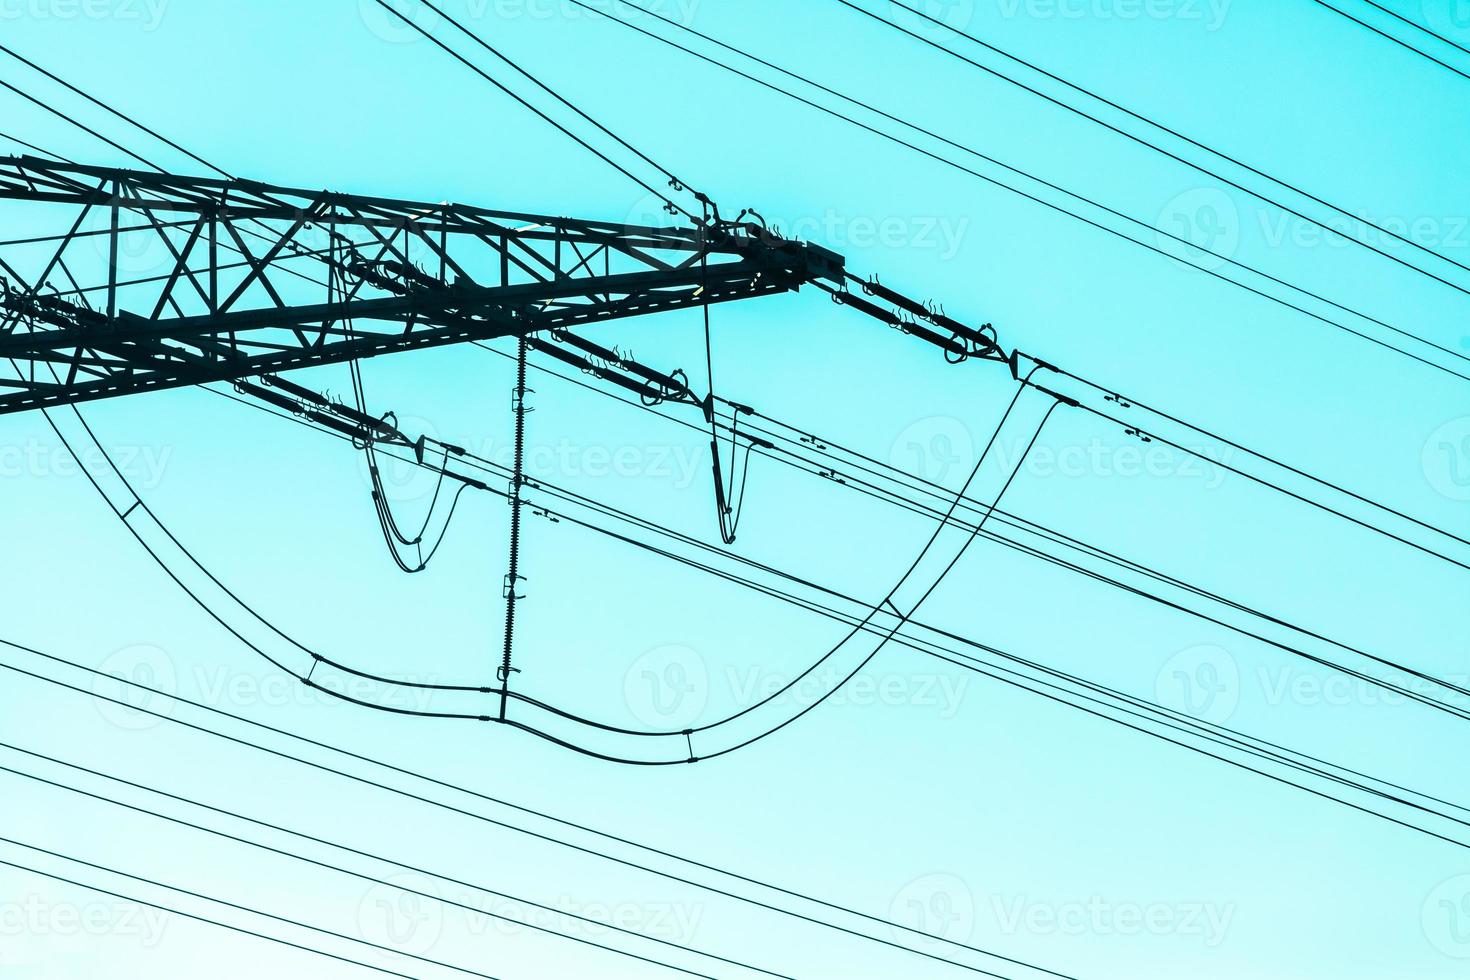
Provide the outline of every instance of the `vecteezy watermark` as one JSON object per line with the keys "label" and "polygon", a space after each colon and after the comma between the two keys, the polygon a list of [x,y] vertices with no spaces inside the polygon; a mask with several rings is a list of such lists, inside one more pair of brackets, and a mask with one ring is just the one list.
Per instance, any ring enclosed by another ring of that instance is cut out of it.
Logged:
{"label": "vecteezy watermark", "polygon": [[[980,898],[966,880],[949,873],[933,873],[914,879],[896,893],[889,907],[895,937],[907,942],[969,942],[977,932],[996,932],[1007,935],[1119,937],[1154,936],[1178,936],[1194,938],[1209,949],[1223,944],[1235,913],[1235,905],[1198,901],[1124,901],[1095,896],[1075,901],[1036,900],[1022,895],[988,894]],[[914,931],[932,939],[915,938]]]}
{"label": "vecteezy watermark", "polygon": [[970,26],[974,19],[978,0],[890,0],[891,5],[897,13],[899,9],[919,12],[923,15],[957,30],[964,30]]}
{"label": "vecteezy watermark", "polygon": [[[624,12],[614,0],[459,0],[440,0],[445,12],[470,26],[482,21],[599,19]],[[359,0],[358,6],[362,22],[371,34],[386,42],[401,44],[424,39],[417,27],[428,31],[436,26],[438,18],[427,6],[405,0],[386,0],[393,10],[386,9],[376,0]],[[702,0],[642,0],[641,6],[683,26],[692,26]]]}
{"label": "vecteezy watermark", "polygon": [[1427,895],[1421,910],[1421,922],[1424,934],[1433,947],[1446,956],[1456,959],[1470,959],[1470,874],[1463,874],[1443,881]]}
{"label": "vecteezy watermark", "polygon": [[472,935],[481,935],[490,930],[506,935],[515,935],[531,930],[552,930],[594,938],[607,936],[617,932],[632,933],[672,943],[687,943],[695,940],[705,909],[701,903],[611,901],[586,901],[567,896],[560,896],[543,907],[501,900],[485,907],[468,892],[461,903],[496,913],[499,917],[466,913],[465,931]]}
{"label": "vecteezy watermark", "polygon": [[[1226,723],[1246,700],[1274,709],[1287,705],[1310,708],[1376,707],[1410,704],[1417,696],[1435,697],[1442,693],[1434,682],[1416,678],[1407,679],[1390,688],[1370,678],[1342,672],[1298,669],[1294,664],[1259,664],[1249,671],[1243,670],[1235,656],[1224,647],[1203,643],[1176,652],[1163,663],[1155,675],[1155,704],[1210,724]],[[1450,674],[1443,680],[1460,686],[1470,681],[1470,676]]]}
{"label": "vecteezy watermark", "polygon": [[1307,220],[1275,209],[1261,208],[1257,213],[1263,239],[1269,247],[1293,246],[1300,248],[1332,247],[1347,248],[1359,242],[1384,250],[1408,248],[1415,245],[1430,249],[1462,249],[1470,247],[1470,215],[1425,215],[1410,217],[1391,215],[1376,216],[1362,213]]}
{"label": "vecteezy watermark", "polygon": [[[971,228],[972,218],[968,215],[843,213],[830,208],[821,212],[783,215],[768,213],[762,216],[763,225],[752,221],[758,233],[788,241],[805,241],[843,252],[877,249],[903,250],[907,252],[925,252],[939,261],[949,261],[958,256]],[[670,214],[665,199],[649,193],[636,201],[627,213],[624,224],[629,228],[687,226],[689,220],[678,213]]]}
{"label": "vecteezy watermark", "polygon": [[158,725],[167,714],[172,703],[168,696],[178,691],[177,670],[173,660],[162,648],[147,644],[137,644],[114,651],[99,666],[99,673],[93,675],[91,687],[95,697],[91,700],[104,719],[118,728],[129,731],[143,731]]}
{"label": "vecteezy watermark", "polygon": [[[1022,472],[1038,478],[1173,478],[1199,481],[1206,489],[1214,490],[1223,484],[1228,474],[1229,447],[1174,447],[1150,438],[1147,442],[1137,436],[1118,445],[1093,436],[1087,443],[1035,445],[1021,464]],[[976,460],[976,442],[967,424],[951,416],[931,416],[917,420],[904,428],[890,446],[889,461],[895,468],[933,483],[951,486],[972,470]],[[1015,467],[1026,442],[1019,439],[998,442],[991,452],[997,469],[1005,472]]]}
{"label": "vecteezy watermark", "polygon": [[357,917],[358,934],[363,940],[413,955],[425,955],[439,942],[445,927],[445,905],[439,892],[433,885],[406,874],[397,874],[384,879],[387,884],[375,884],[365,892],[358,904]]}
{"label": "vecteezy watermark", "polygon": [[676,644],[667,644],[647,650],[634,661],[624,675],[624,700],[634,716],[644,723],[659,730],[677,730],[693,724],[699,717],[708,701],[710,684],[708,668],[703,658],[692,648]]}
{"label": "vecteezy watermark", "polygon": [[947,486],[950,479],[973,466],[975,455],[975,445],[971,430],[962,422],[953,416],[929,416],[915,421],[903,429],[893,441],[890,451],[890,463],[896,468],[931,482]]}
{"label": "vecteezy watermark", "polygon": [[[258,674],[216,665],[198,664],[182,670],[165,650],[147,643],[118,649],[103,661],[92,681],[93,701],[102,717],[111,724],[126,731],[149,730],[171,714],[174,698],[187,688],[205,704],[217,707],[317,707],[340,703],[338,698],[317,686],[307,685],[297,676],[274,668],[263,668]],[[410,686],[394,686],[334,671],[329,682],[323,670],[315,671],[315,681],[329,685],[332,691],[358,700],[386,706],[422,711],[431,707],[434,691]],[[432,685],[443,681],[438,675],[401,675],[398,679],[408,684]]]}
{"label": "vecteezy watermark", "polygon": [[[608,444],[560,439],[553,441],[532,441],[525,447],[523,465],[532,479],[563,480],[642,479],[655,481],[681,492],[705,478],[709,470],[708,447],[669,443],[634,443]],[[435,468],[446,459],[431,448],[425,454],[425,467],[398,451],[375,454],[384,495],[392,502],[422,501],[433,496],[440,483]],[[514,461],[514,444],[488,439],[471,451],[479,458],[499,465],[507,475]],[[399,420],[399,428],[412,440],[426,434],[431,443],[437,438],[433,425],[424,419],[406,417]],[[358,462],[364,486],[370,483],[369,463],[364,453]],[[493,484],[496,476],[477,471],[474,475]],[[452,470],[456,465],[456,456],[450,455],[446,461]]]}
{"label": "vecteezy watermark", "polygon": [[1470,416],[1463,416],[1446,422],[1429,435],[1423,447],[1421,460],[1423,471],[1428,482],[1440,494],[1454,501],[1470,501]]}
{"label": "vecteezy watermark", "polygon": [[[1181,450],[1152,440],[1111,444],[1098,437],[1084,444],[1034,446],[1022,466],[1024,472],[1039,477],[1079,478],[1088,476],[1113,479],[1162,478],[1197,480],[1208,490],[1218,489],[1224,482],[1229,472],[1224,465],[1230,449],[1203,447],[1197,450]],[[1014,455],[1004,447],[999,447],[1001,462]]]}
{"label": "vecteezy watermark", "polygon": [[1171,20],[1201,24],[1206,31],[1215,32],[1224,27],[1232,0],[993,0],[1001,16],[1010,19],[1024,17],[1040,20],[1081,20],[1134,22],[1148,20],[1160,21]]}
{"label": "vecteezy watermark", "polygon": [[1025,933],[1038,936],[1109,937],[1171,936],[1193,939],[1206,948],[1217,948],[1224,942],[1236,910],[1234,904],[1197,901],[1119,901],[1096,896],[1074,901],[1040,901],[1021,896],[1008,897],[990,896],[987,906],[998,932],[1009,935]]}
{"label": "vecteezy watermark", "polygon": [[36,895],[31,895],[19,900],[0,902],[0,937],[121,937],[138,940],[142,947],[155,948],[162,940],[167,923],[167,914],[159,910],[130,903],[102,902],[77,903],[53,902]]}
{"label": "vecteezy watermark", "polygon": [[846,672],[835,666],[824,666],[802,677],[788,676],[755,667],[726,669],[722,676],[736,704],[743,707],[771,699],[787,698],[797,704],[808,704],[830,691],[825,703],[830,707],[910,706],[930,710],[940,719],[947,720],[958,714],[970,679],[964,674],[913,672],[860,673],[843,683]]}
{"label": "vecteezy watermark", "polygon": [[[1422,18],[1428,25],[1439,33],[1453,35],[1470,31],[1470,0],[1421,0]],[[1461,37],[1462,42],[1470,41],[1470,37]]]}
{"label": "vecteezy watermark", "polygon": [[919,877],[908,883],[895,894],[890,904],[890,918],[903,929],[893,929],[895,939],[905,943],[914,942],[912,930],[924,935],[917,941],[930,944],[945,940],[951,942],[966,943],[973,937],[976,921],[975,896],[967,883],[956,875],[945,873],[934,873]]}
{"label": "vecteezy watermark", "polygon": [[1174,653],[1161,667],[1156,676],[1155,687],[1156,702],[1164,707],[1210,723],[1219,724],[1228,720],[1238,707],[1241,693],[1241,683],[1239,667],[1234,657],[1222,647],[1211,645],[1196,645]]}
{"label": "vecteezy watermark", "polygon": [[825,665],[802,676],[780,674],[757,666],[741,667],[728,665],[713,672],[698,651],[683,645],[664,645],[645,652],[632,663],[624,676],[624,700],[633,715],[651,727],[673,731],[695,724],[717,691],[720,702],[741,709],[768,702],[796,706],[809,704],[825,695],[828,707],[917,707],[946,720],[957,715],[968,687],[969,677],[945,673],[861,672],[844,683],[846,672],[837,665]]}
{"label": "vecteezy watermark", "polygon": [[1180,193],[1167,202],[1156,219],[1157,241],[1160,248],[1172,256],[1171,260],[1180,266],[1214,271],[1228,264],[1235,256],[1241,244],[1241,223],[1239,211],[1233,199],[1220,188],[1202,187]]}
{"label": "vecteezy watermark", "polygon": [[19,444],[0,444],[0,479],[33,478],[69,478],[82,475],[83,469],[73,451],[79,452],[81,461],[86,470],[106,468],[108,456],[133,486],[141,490],[156,489],[161,484],[172,453],[172,446],[149,446],[121,445],[109,447],[106,455],[94,445],[70,451],[63,446],[34,439]]}
{"label": "vecteezy watermark", "polygon": [[152,32],[161,25],[170,0],[0,0],[0,21],[28,20],[70,22],[81,20],[94,21],[112,21],[137,24],[141,30]]}

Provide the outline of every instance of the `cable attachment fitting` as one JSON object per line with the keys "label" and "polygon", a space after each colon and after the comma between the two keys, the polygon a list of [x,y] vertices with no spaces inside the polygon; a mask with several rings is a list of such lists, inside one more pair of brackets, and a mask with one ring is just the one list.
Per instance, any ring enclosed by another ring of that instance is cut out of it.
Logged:
{"label": "cable attachment fitting", "polygon": [[[511,599],[513,591],[517,582],[524,582],[527,580],[525,576],[518,574],[507,574],[503,581],[502,598]],[[519,600],[526,598],[525,593],[514,593],[514,599]]]}
{"label": "cable attachment fitting", "polygon": [[535,411],[534,407],[529,404],[529,400],[526,396],[534,394],[535,390],[528,387],[518,387],[512,389],[511,396],[511,408],[513,413],[519,415],[529,414]]}

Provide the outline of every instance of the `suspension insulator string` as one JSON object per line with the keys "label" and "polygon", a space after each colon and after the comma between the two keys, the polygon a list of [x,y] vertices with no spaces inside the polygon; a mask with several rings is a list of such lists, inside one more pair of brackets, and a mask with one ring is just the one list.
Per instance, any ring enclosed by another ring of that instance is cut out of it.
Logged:
{"label": "suspension insulator string", "polygon": [[511,509],[510,524],[508,572],[505,580],[504,593],[506,604],[503,653],[497,676],[501,685],[500,720],[505,721],[511,673],[518,672],[512,665],[515,608],[518,597],[517,586],[522,577],[519,572],[520,521],[524,480],[524,457],[525,417],[529,409],[526,404],[527,389],[526,382],[528,342],[523,334],[519,339],[517,357],[517,379],[513,397],[514,433],[513,468],[508,502]]}

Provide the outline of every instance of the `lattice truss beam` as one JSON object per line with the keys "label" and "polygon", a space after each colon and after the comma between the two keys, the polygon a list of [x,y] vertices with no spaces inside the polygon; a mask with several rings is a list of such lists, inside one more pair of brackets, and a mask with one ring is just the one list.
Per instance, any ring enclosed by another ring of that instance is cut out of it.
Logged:
{"label": "lattice truss beam", "polygon": [[[57,163],[29,157],[0,158],[0,358],[0,406],[2,413],[255,375],[446,344],[527,334],[538,348],[582,366],[623,368],[616,353],[570,331],[603,321],[775,294],[818,280],[842,282],[842,257],[814,245],[784,240],[752,224],[659,228],[277,187],[249,181],[208,179]],[[653,397],[694,398],[680,379],[636,366],[623,380]]]}

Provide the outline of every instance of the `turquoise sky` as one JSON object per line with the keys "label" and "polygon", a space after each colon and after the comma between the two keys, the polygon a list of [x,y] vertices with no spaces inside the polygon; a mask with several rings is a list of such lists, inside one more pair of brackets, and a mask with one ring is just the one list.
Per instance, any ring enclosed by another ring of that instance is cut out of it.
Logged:
{"label": "turquoise sky", "polygon": [[[646,770],[607,766],[497,726],[401,719],[323,698],[282,677],[198,610],[122,529],[38,414],[0,417],[9,615],[0,636],[422,773],[1079,978],[1456,978],[1470,965],[1470,853],[901,648],[886,649],[851,687],[777,736],[710,764]],[[445,0],[445,9],[733,213],[743,207],[969,322],[994,322],[1003,341],[1464,537],[1470,530],[1470,416],[1466,384],[815,112],[557,0]],[[646,193],[364,0],[0,0],[0,41],[235,174],[280,184],[617,221],[660,219]],[[935,16],[1467,265],[1470,261],[1470,82],[1306,0],[930,0]],[[499,653],[508,508],[490,495],[467,494],[436,563],[408,578],[383,554],[361,458],[346,446],[192,388],[96,404],[83,412],[148,502],[217,574],[291,635],[364,669],[419,678],[490,677]],[[963,971],[380,792],[3,670],[0,741],[799,978],[942,977]],[[1467,355],[1470,298],[825,0],[646,0],[662,13],[1125,213]],[[1004,500],[1007,509],[1372,653],[1464,682],[1470,574],[1201,462],[1141,444],[1093,416],[1055,413]],[[1466,805],[1466,726],[1233,633],[980,541],[933,595],[920,619],[1026,657]],[[717,718],[797,674],[842,636],[838,626],[572,527],[527,522],[517,681],[537,696],[632,727],[677,727]],[[723,395],[957,490],[1015,389],[1004,367],[944,359],[809,290],[713,311],[717,382]],[[669,971],[306,866],[0,772],[0,835],[504,978],[649,977]],[[343,976],[362,971],[0,867],[0,974],[17,978]],[[535,475],[714,541],[707,438],[535,373],[529,461]],[[932,523],[760,459],[753,462],[738,552],[876,601],[929,537]],[[512,363],[483,350],[447,347],[364,363],[369,400],[419,430],[506,460]],[[434,978],[454,973],[316,937],[1,843],[0,858]],[[703,335],[696,315],[671,314],[600,328],[599,341],[702,379]],[[1,764],[389,877],[388,870],[0,749]],[[136,166],[117,150],[0,90],[0,130],[87,163]],[[5,58],[0,76],[179,173],[199,166]],[[1394,11],[1470,46],[1470,9],[1454,0],[1384,0]],[[568,922],[460,887],[401,875],[391,880],[569,931]],[[1354,0],[1333,2],[1470,72],[1470,57]],[[0,239],[63,231],[71,215],[5,206]],[[435,797],[591,847],[607,842],[439,789]],[[391,468],[396,505],[412,524],[433,489],[425,475]],[[791,908],[947,956],[956,950],[785,898]],[[1374,245],[1470,289],[1470,274],[1369,231]],[[90,689],[89,675],[6,647],[0,661]],[[261,740],[250,728],[153,697],[146,706]],[[1194,435],[1186,444],[1228,466],[1260,464]],[[1323,208],[1233,169],[1228,174],[1315,215]],[[347,390],[345,367],[297,374],[318,389]],[[668,951],[585,927],[578,935],[663,957]],[[1000,461],[1014,464],[1031,431],[1008,427]],[[967,954],[964,961],[1028,980],[1041,974]],[[272,735],[269,745],[336,765],[341,760]],[[729,881],[658,858],[658,867],[727,886]],[[1365,661],[1318,643],[1311,652],[1362,667]],[[1012,74],[1019,69],[972,46],[973,57]],[[685,956],[719,977],[754,975]],[[415,18],[472,54],[434,17]],[[128,257],[145,276],[160,258]]]}

